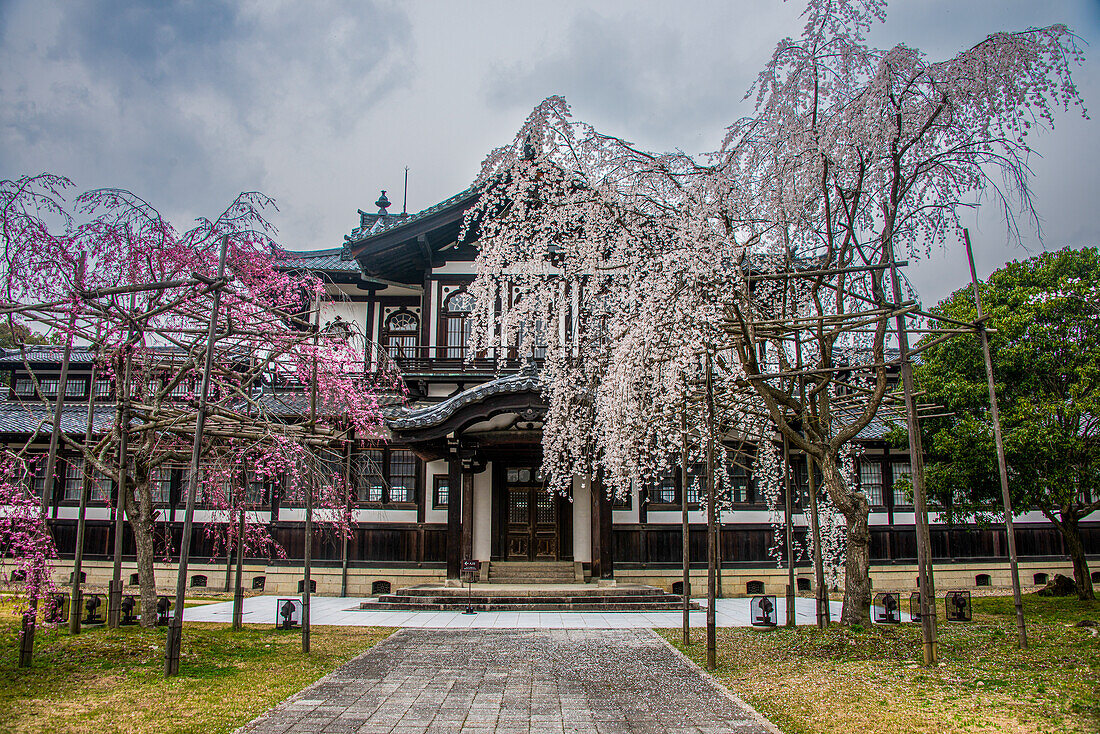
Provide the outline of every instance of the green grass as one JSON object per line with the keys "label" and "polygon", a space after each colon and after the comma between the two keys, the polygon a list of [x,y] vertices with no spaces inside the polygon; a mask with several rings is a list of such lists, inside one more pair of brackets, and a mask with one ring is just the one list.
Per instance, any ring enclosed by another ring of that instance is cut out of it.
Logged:
{"label": "green grass", "polygon": [[86,630],[74,638],[64,630],[43,630],[37,634],[33,668],[17,669],[16,624],[10,606],[5,605],[0,632],[0,732],[158,732],[230,732],[388,636],[393,630],[381,628],[314,627],[310,655],[301,654],[300,632],[279,632],[269,626],[251,625],[236,633],[225,624],[186,623],[179,676],[166,681],[162,675],[166,628],[125,627],[115,631],[99,628]]}
{"label": "green grass", "polygon": [[[1010,598],[990,597],[973,599],[974,623],[939,624],[941,663],[933,668],[921,667],[920,625],[880,626],[857,632],[835,625],[824,632],[808,626],[796,630],[718,629],[719,680],[790,734],[924,732],[1100,732],[1100,636],[1074,625],[1082,619],[1100,620],[1100,601],[1025,596],[1029,649],[1016,649],[1015,613]],[[702,666],[705,660],[704,632],[694,629],[691,647],[681,647],[679,630],[663,630],[665,636]]]}

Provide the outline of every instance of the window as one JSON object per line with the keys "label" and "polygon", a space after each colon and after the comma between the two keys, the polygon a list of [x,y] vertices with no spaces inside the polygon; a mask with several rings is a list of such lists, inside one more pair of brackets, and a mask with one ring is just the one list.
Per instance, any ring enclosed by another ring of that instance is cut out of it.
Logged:
{"label": "window", "polygon": [[371,595],[376,596],[382,594],[387,594],[391,593],[391,582],[383,580],[373,581],[371,587]]}
{"label": "window", "polygon": [[31,397],[35,396],[35,391],[34,384],[31,378],[27,377],[15,379],[15,392],[17,396],[24,397]]}
{"label": "window", "polygon": [[408,502],[412,501],[415,489],[416,467],[416,459],[412,451],[403,449],[390,450],[389,465],[389,477],[390,483],[389,502]]}
{"label": "window", "polygon": [[978,574],[975,578],[975,585],[981,587],[986,587],[991,586],[991,576],[988,574]]}
{"label": "window", "polygon": [[753,502],[753,496],[751,478],[748,470],[743,466],[735,464],[729,468],[729,476],[731,499],[733,503],[748,504]]}
{"label": "window", "polygon": [[384,451],[380,449],[369,449],[359,453],[356,458],[356,479],[358,498],[359,502],[375,502],[379,503],[383,501],[385,482],[383,475],[383,459]]}
{"label": "window", "polygon": [[673,470],[669,469],[661,473],[657,479],[649,484],[649,499],[651,504],[677,504],[678,498],[675,477]]}
{"label": "window", "polygon": [[1049,577],[1047,573],[1040,572],[1033,575],[1033,583],[1036,585],[1044,585],[1048,583]]}
{"label": "window", "polygon": [[449,499],[449,475],[433,475],[433,508],[438,509],[447,507]]}
{"label": "window", "polygon": [[354,457],[355,473],[354,479],[359,502],[382,503],[403,503],[416,501],[418,462],[414,453],[408,449],[392,448],[360,450]]}
{"label": "window", "polygon": [[263,477],[254,473],[249,473],[246,494],[246,502],[251,505],[256,506],[260,506],[264,504],[265,500],[265,483]]}
{"label": "window", "polygon": [[196,588],[205,588],[207,585],[207,576],[203,575],[193,575],[191,578],[191,587]]}
{"label": "window", "polygon": [[860,479],[861,487],[867,498],[871,506],[883,506],[882,465],[876,462],[862,462],[860,466]]}
{"label": "window", "polygon": [[461,289],[448,295],[444,301],[444,330],[446,342],[445,359],[464,359],[471,332],[471,322],[469,315],[474,305],[474,297],[466,291]]}
{"label": "window", "polygon": [[82,493],[83,479],[83,467],[84,461],[82,457],[76,457],[66,460],[64,483],[64,488],[63,501],[79,501]]}
{"label": "window", "polygon": [[192,385],[190,379],[183,379],[172,387],[170,391],[170,397],[179,400],[184,398],[188,393],[192,391]]}
{"label": "window", "polygon": [[112,478],[93,468],[91,480],[90,493],[90,502],[109,502],[113,483]]}
{"label": "window", "polygon": [[39,383],[43,397],[53,397],[57,396],[59,390],[60,382],[59,378],[55,377],[50,377],[46,378],[40,378]]}
{"label": "window", "polygon": [[611,498],[611,505],[613,509],[628,510],[632,508],[632,492],[628,490],[624,492],[615,491]]}
{"label": "window", "polygon": [[689,505],[699,505],[705,488],[706,476],[706,463],[698,462],[691,465],[688,470],[688,485],[684,490],[684,494],[686,501]]}
{"label": "window", "polygon": [[28,472],[24,480],[26,484],[28,491],[33,493],[34,497],[41,497],[45,486],[47,456],[43,455],[34,455],[28,457],[26,461],[26,465]]}
{"label": "window", "polygon": [[136,586],[140,585],[140,575],[137,573],[131,573],[129,579],[129,586]]}
{"label": "window", "polygon": [[266,576],[257,576],[252,579],[252,590],[264,590],[266,581]]}
{"label": "window", "polygon": [[95,384],[95,398],[108,398],[111,394],[112,383],[110,379],[96,379]]}
{"label": "window", "polygon": [[765,590],[764,582],[759,580],[754,580],[746,582],[746,594],[764,594]]}
{"label": "window", "polygon": [[911,464],[907,461],[902,462],[893,462],[891,467],[893,483],[892,493],[893,505],[896,507],[912,505]]}
{"label": "window", "polygon": [[395,359],[410,359],[416,357],[417,334],[419,326],[419,321],[414,313],[404,310],[399,310],[386,317],[384,333],[384,345],[391,357]]}
{"label": "window", "polygon": [[[298,593],[304,593],[304,580],[298,580]],[[311,579],[310,582],[310,592],[315,593],[317,588],[315,580]]]}
{"label": "window", "polygon": [[170,497],[172,474],[172,469],[168,468],[158,468],[153,473],[150,479],[151,484],[150,488],[153,504],[168,504]]}
{"label": "window", "polygon": [[85,393],[85,384],[84,380],[78,378],[76,379],[68,379],[66,383],[65,393],[66,397],[84,397]]}

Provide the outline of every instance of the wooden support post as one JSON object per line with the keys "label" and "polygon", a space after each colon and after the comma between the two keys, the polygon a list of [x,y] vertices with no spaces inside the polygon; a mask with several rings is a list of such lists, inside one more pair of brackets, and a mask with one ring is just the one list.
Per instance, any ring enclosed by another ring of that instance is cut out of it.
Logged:
{"label": "wooden support post", "polygon": [[[81,609],[82,597],[80,578],[82,567],[86,523],[87,505],[90,497],[93,469],[86,459],[83,465],[82,487],[74,552],[73,574],[70,586],[70,604],[69,627],[70,635],[78,635],[81,630],[80,614],[75,611]],[[96,368],[93,361],[89,385],[88,411],[83,445],[86,447],[90,445],[94,427]]]}
{"label": "wooden support post", "polygon": [[690,624],[691,589],[690,580],[690,527],[686,494],[688,483],[688,440],[686,422],[686,405],[684,405],[681,415],[681,451],[680,455],[681,487],[682,571],[682,643],[686,646],[691,645]]}
{"label": "wooden support post", "polygon": [[[233,618],[232,626],[235,631],[243,628],[243,604],[244,592],[242,580],[244,553],[244,539],[246,520],[246,512],[244,503],[240,501],[236,554],[236,564],[234,585]],[[242,494],[247,496],[247,483]]]}
{"label": "wooden support post", "polygon": [[[918,559],[918,576],[920,588],[920,607],[924,666],[934,666],[938,660],[938,650],[935,595],[923,465],[923,450],[915,399],[912,366],[909,350],[906,316],[902,314],[895,318],[900,355],[900,369],[907,424],[914,496],[915,525]],[[887,245],[892,285],[892,294],[895,305],[902,302],[900,281],[892,243]]]}
{"label": "wooden support post", "polygon": [[[118,405],[117,417],[119,438],[114,527],[112,576],[108,589],[108,627],[114,622],[117,627],[121,603],[122,585],[121,572],[127,486],[128,448],[128,431],[130,420],[130,399],[132,364],[132,356],[131,352],[135,339],[134,329],[131,322],[123,353],[122,385],[118,385],[116,376],[116,397]],[[130,296],[130,316],[134,309],[134,296]]]}
{"label": "wooden support post", "polygon": [[448,457],[447,557],[447,580],[456,580],[460,578],[461,546],[461,515],[462,480],[461,461],[457,452]]}
{"label": "wooden support post", "polygon": [[785,552],[787,565],[788,579],[786,590],[786,626],[794,627],[796,623],[796,596],[792,513],[793,515],[793,502],[790,478],[789,443],[785,432],[782,436],[783,464],[783,485],[785,509]]}
{"label": "wooden support post", "polygon": [[717,545],[716,490],[714,478],[715,421],[713,391],[712,358],[711,350],[708,344],[706,352],[706,402],[707,420],[706,469],[708,556],[708,601],[706,617],[706,665],[709,670],[716,670],[716,632],[717,564],[718,550]]}
{"label": "wooden support post", "polygon": [[[168,628],[165,653],[165,677],[178,675],[188,565],[202,444],[210,385],[210,378],[221,293],[221,287],[214,289],[212,309],[208,326],[206,351],[191,459],[184,524],[181,542],[180,559],[177,572],[177,585],[173,615]],[[223,236],[219,254],[218,281],[224,281],[228,242],[228,236]],[[120,476],[125,477],[125,454],[120,454]],[[124,487],[120,485],[120,498]],[[123,436],[126,427],[123,423]],[[129,376],[127,368],[127,384]]]}
{"label": "wooden support post", "polygon": [[[825,586],[817,490],[813,456],[808,451],[805,455],[807,478],[807,487],[811,529],[812,551],[815,579],[815,616],[817,626],[822,629],[826,628],[830,621],[830,613],[828,591]],[[805,376],[802,372],[801,339],[795,337],[796,368],[800,373],[798,377],[800,403],[802,407],[801,426],[802,437],[805,437],[806,424],[808,420],[808,412],[805,381]]]}
{"label": "wooden support post", "polygon": [[461,556],[463,560],[473,558],[473,535],[474,513],[473,484],[473,475],[468,465],[463,461],[461,476],[462,519],[461,526]]}
{"label": "wooden support post", "polygon": [[[313,498],[319,469],[314,466],[306,485],[305,510],[305,530],[303,567],[304,565],[302,600],[302,652],[307,655],[310,651],[311,637],[311,603],[312,589],[311,570],[313,537]],[[313,350],[311,374],[310,410],[309,431],[311,435],[315,432],[317,416],[318,387],[317,366],[317,351],[319,342],[320,322],[320,302],[318,298],[315,307],[312,327],[313,331]],[[316,459],[316,452],[311,455]]]}
{"label": "wooden support post", "polygon": [[1025,619],[1023,611],[1017,552],[1015,538],[1013,513],[1008,481],[1007,466],[999,417],[999,408],[988,336],[983,321],[983,313],[979,288],[968,230],[964,228],[964,236],[971,277],[976,309],[978,335],[981,343],[986,372],[991,414],[998,460],[999,475],[1013,590],[1013,596],[1017,622],[1018,638],[1018,645],[1022,650],[1028,647]]}

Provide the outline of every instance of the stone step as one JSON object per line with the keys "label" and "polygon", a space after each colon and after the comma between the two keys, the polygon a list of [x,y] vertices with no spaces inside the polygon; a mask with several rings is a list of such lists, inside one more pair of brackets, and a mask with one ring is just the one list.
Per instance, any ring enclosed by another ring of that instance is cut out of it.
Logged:
{"label": "stone step", "polygon": [[[546,611],[557,612],[584,611],[637,612],[682,610],[682,602],[669,601],[665,602],[650,601],[640,602],[597,603],[590,602],[567,604],[518,604],[472,603],[471,607],[476,611],[504,611],[529,612]],[[448,611],[465,610],[467,605],[456,600],[447,604],[415,603],[363,602],[360,610]],[[699,609],[698,605],[693,602],[692,609]]]}
{"label": "stone step", "polygon": [[396,594],[378,596],[378,603],[409,604],[464,605],[468,601],[481,604],[551,605],[588,604],[602,604],[666,602],[681,604],[682,598],[672,595],[641,595],[587,596],[498,596],[474,595],[466,596],[452,595],[430,596],[413,596]]}
{"label": "stone step", "polygon": [[633,596],[666,595],[664,591],[655,587],[643,586],[598,586],[590,584],[566,584],[551,588],[541,589],[537,587],[514,589],[495,589],[483,584],[475,584],[471,591],[464,587],[446,587],[435,585],[426,585],[401,588],[391,594],[410,596],[465,596],[472,591],[473,595],[491,597],[574,596]]}

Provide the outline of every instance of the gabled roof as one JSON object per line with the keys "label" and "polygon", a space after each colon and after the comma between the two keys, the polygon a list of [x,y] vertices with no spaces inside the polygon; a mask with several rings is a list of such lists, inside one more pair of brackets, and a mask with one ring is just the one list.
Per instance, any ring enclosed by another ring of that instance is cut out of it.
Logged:
{"label": "gabled roof", "polygon": [[[40,436],[50,436],[53,411],[52,406],[46,406],[36,401],[5,401],[0,401],[0,433],[28,434],[35,431]],[[61,424],[63,432],[69,434],[83,434],[86,427],[88,409],[86,405],[68,405],[63,408]],[[115,418],[115,405],[98,403],[94,409],[93,432],[101,434],[113,426]]]}
{"label": "gabled roof", "polygon": [[433,265],[448,259],[473,260],[473,251],[467,246],[443,250],[459,240],[465,211],[475,203],[480,193],[480,187],[473,186],[415,214],[404,217],[392,215],[368,215],[352,233],[345,237],[344,256],[357,260],[365,276],[414,285],[421,284],[423,273]]}
{"label": "gabled roof", "polygon": [[280,267],[290,270],[301,269],[328,276],[332,278],[342,280],[350,278],[357,278],[361,271],[358,263],[347,254],[344,248],[329,248],[325,249],[306,251],[285,251],[280,252],[282,263],[286,263]]}

